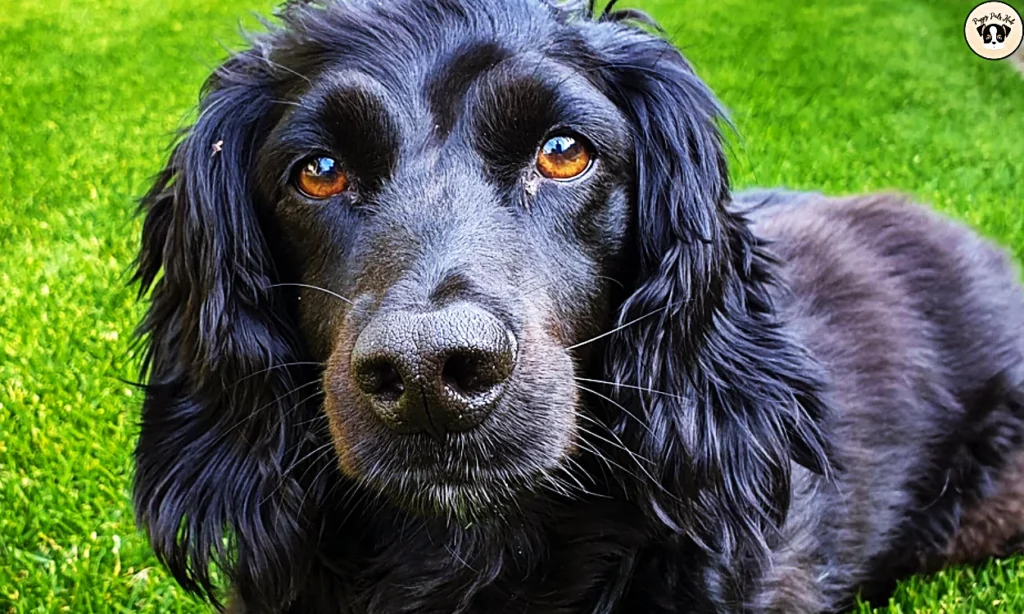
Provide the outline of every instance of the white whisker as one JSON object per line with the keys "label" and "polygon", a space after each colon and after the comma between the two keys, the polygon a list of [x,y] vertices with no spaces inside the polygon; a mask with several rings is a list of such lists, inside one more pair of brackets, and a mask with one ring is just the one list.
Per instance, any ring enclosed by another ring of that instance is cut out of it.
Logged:
{"label": "white whisker", "polygon": [[609,336],[645,319],[675,306],[675,304],[670,304],[661,307],[644,315],[621,325],[611,330],[574,345],[567,347],[566,350],[572,350]]}
{"label": "white whisker", "polygon": [[615,387],[619,387],[632,389],[649,393],[663,395],[672,398],[676,400],[685,401],[686,399],[678,395],[653,389],[629,384],[593,379],[578,377],[574,377],[575,380],[579,381],[604,384]]}
{"label": "white whisker", "polygon": [[646,430],[653,435],[653,432],[647,424],[621,404],[617,402],[609,397],[589,388],[576,384],[576,388],[583,391],[589,392],[607,401],[620,409],[628,416],[632,418]]}
{"label": "white whisker", "polygon": [[245,381],[260,374],[266,373],[275,369],[293,366],[324,366],[325,363],[313,361],[297,361],[273,365],[267,368],[256,371],[245,376],[236,381],[233,386],[236,386]]}
{"label": "white whisker", "polygon": [[319,291],[325,293],[351,305],[354,304],[352,300],[325,288],[318,286],[308,284],[291,282],[285,283],[276,283],[266,286],[267,288],[286,287],[300,287]]}

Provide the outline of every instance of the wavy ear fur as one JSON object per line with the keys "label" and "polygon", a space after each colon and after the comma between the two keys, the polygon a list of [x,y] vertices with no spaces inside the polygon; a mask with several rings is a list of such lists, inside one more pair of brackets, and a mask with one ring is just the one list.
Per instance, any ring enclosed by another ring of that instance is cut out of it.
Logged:
{"label": "wavy ear fur", "polygon": [[817,365],[780,322],[769,294],[775,265],[740,215],[728,210],[730,195],[727,168],[717,124],[722,119],[718,102],[670,43],[634,28],[601,24],[616,29],[599,52],[603,85],[635,127],[635,252],[626,269],[637,271],[631,294],[620,307],[619,322],[623,329],[612,338],[607,363],[610,380],[621,383],[617,399],[645,422],[619,414],[611,424],[627,445],[648,461],[658,484],[636,484],[638,497],[657,525],[687,536],[706,552],[709,565],[720,570],[719,599],[735,602],[742,590],[739,568],[747,562],[763,562],[789,504],[791,460],[822,474],[830,471],[826,442],[817,425],[825,411]]}
{"label": "wavy ear fur", "polygon": [[279,604],[288,600],[302,571],[300,556],[304,543],[301,501],[314,499],[293,479],[295,462],[305,444],[296,425],[302,422],[287,369],[271,368],[295,361],[288,325],[271,317],[283,311],[270,304],[268,289],[275,275],[257,213],[249,171],[256,147],[275,119],[269,77],[256,50],[233,55],[205,84],[198,121],[189,129],[140,206],[145,218],[136,275],[142,294],[151,291],[149,309],[139,331],[147,343],[142,374],[146,383],[134,489],[137,517],[159,557],[184,587],[217,603],[210,567],[215,562],[248,603]]}

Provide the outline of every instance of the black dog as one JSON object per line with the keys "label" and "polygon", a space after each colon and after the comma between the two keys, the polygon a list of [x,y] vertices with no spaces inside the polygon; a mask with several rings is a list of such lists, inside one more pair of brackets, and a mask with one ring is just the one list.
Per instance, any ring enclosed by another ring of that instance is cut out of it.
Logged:
{"label": "black dog", "polygon": [[138,516],[158,555],[184,587],[216,601],[211,564],[224,571],[237,611],[374,613],[813,612],[844,608],[856,594],[883,595],[899,576],[1002,552],[1020,528],[1024,303],[1008,258],[965,228],[890,196],[838,200],[776,191],[731,196],[715,98],[641,13],[528,0],[351,0],[286,6],[281,25],[226,61],[207,82],[198,118],[147,196],[138,278],[152,300],[145,320],[147,384],[134,488]]}
{"label": "black dog", "polygon": [[981,37],[982,36],[984,46],[989,49],[1003,49],[1006,39],[1009,35],[1011,27],[1004,24],[989,24],[976,27]]}

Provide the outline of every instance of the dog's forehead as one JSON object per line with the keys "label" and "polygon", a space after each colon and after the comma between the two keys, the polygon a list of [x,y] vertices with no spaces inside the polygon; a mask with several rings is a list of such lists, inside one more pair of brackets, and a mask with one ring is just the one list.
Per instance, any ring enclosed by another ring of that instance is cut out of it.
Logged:
{"label": "dog's forehead", "polygon": [[450,133],[457,117],[460,104],[469,89],[482,75],[508,60],[514,53],[510,48],[495,40],[480,40],[456,48],[446,55],[439,55],[433,70],[426,76],[423,89],[426,105],[436,124],[436,130],[442,135]]}
{"label": "dog's forehead", "polygon": [[[435,123],[434,130],[442,138],[451,133],[459,122],[472,121],[481,108],[471,103],[483,99],[489,99],[491,104],[483,107],[502,115],[526,115],[539,106],[550,108],[557,100],[588,100],[595,105],[599,104],[600,93],[571,66],[561,59],[531,50],[517,52],[487,42],[472,44],[457,50],[437,65],[435,70],[428,76],[420,95],[430,116]],[[506,104],[494,109],[495,101],[501,99]]]}
{"label": "dog's forehead", "polygon": [[[578,59],[590,56],[586,20],[571,20],[537,0],[510,0],[506,3],[481,3],[476,0],[454,0],[432,4],[429,11],[421,0],[407,0],[406,4],[419,6],[424,15],[412,20],[409,12],[382,3],[381,8],[347,12],[344,5],[331,9],[338,23],[315,22],[324,31],[314,39],[317,49],[302,52],[327,58],[310,76],[312,85],[302,102],[313,108],[324,108],[316,102],[330,95],[330,91],[354,87],[371,93],[391,117],[398,132],[406,136],[405,145],[447,142],[453,133],[458,132],[483,110],[472,101],[499,96],[522,104],[488,106],[494,114],[532,114],[530,108],[555,99],[597,101],[603,96],[577,67]],[[468,11],[467,4],[481,10]]]}
{"label": "dog's forehead", "polygon": [[429,111],[438,117],[441,124],[450,123],[452,110],[479,76],[511,59],[529,57],[534,70],[545,70],[538,60],[558,54],[566,55],[582,45],[578,27],[571,24],[569,7],[556,7],[543,0],[443,0],[395,0],[388,2],[337,1],[320,6],[319,10],[310,9],[290,15],[285,27],[293,33],[277,51],[282,56],[281,64],[291,65],[290,56],[314,58],[317,65],[303,71],[307,76],[318,75],[330,81],[331,73],[361,73],[392,94],[394,105],[407,111]]}

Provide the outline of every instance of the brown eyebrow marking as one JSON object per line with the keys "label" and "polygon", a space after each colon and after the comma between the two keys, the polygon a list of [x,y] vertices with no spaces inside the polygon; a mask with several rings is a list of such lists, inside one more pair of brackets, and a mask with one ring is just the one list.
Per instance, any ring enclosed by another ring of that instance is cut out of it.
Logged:
{"label": "brown eyebrow marking", "polygon": [[454,126],[463,99],[471,84],[484,73],[491,69],[510,55],[507,50],[493,42],[480,42],[462,46],[448,58],[443,67],[436,73],[427,86],[427,103],[436,125],[438,136],[443,139],[450,134]]}

